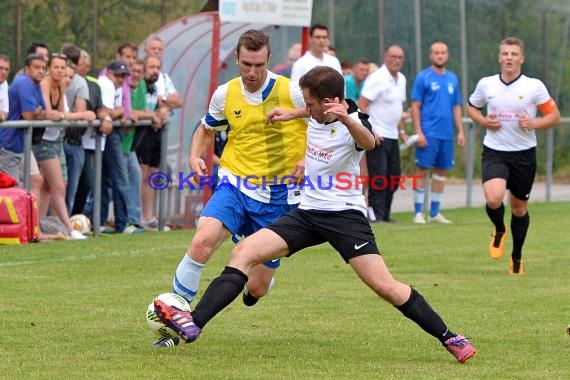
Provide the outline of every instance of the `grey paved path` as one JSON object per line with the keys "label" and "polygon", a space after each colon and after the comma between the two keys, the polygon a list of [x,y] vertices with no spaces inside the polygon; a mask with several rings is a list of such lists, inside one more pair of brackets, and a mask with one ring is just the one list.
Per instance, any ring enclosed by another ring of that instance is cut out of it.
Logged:
{"label": "grey paved path", "polygon": [[[466,207],[467,191],[467,187],[464,182],[456,181],[450,181],[446,185],[442,202],[442,210],[449,209]],[[395,195],[392,210],[394,212],[400,212],[413,211],[413,191],[409,190],[398,190]],[[570,201],[570,184],[553,184],[551,190],[551,201]],[[473,185],[472,202],[472,207],[479,207],[485,204],[483,192],[480,180],[476,180]],[[546,188],[545,183],[539,182],[534,184],[530,202],[544,202],[546,199]]]}

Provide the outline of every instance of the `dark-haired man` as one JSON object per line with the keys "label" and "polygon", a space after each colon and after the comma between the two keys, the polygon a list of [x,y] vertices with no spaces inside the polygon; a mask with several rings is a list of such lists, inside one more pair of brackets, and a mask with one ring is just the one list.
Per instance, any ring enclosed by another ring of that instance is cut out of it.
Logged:
{"label": "dark-haired man", "polygon": [[293,65],[291,72],[291,80],[297,84],[300,78],[300,77],[316,66],[327,66],[333,68],[342,74],[342,70],[340,62],[337,57],[328,53],[329,45],[329,32],[327,26],[320,24],[315,24],[311,26],[309,33],[310,37],[309,42],[309,48]]}
{"label": "dark-haired man", "polygon": [[[55,111],[46,112],[43,98],[40,83],[45,76],[47,63],[42,55],[38,54],[32,54],[27,56],[24,69],[24,73],[14,80],[8,91],[9,99],[9,111],[7,120],[60,120],[59,112]],[[20,162],[23,156],[24,148],[24,129],[18,128],[0,128],[0,170],[18,180],[20,176]]]}

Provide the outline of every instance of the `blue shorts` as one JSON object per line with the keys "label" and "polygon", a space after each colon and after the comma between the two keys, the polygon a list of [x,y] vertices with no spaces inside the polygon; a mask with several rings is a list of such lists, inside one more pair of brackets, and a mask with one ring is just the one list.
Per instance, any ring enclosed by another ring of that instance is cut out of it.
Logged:
{"label": "blue shorts", "polygon": [[[291,205],[285,204],[279,205],[264,203],[253,199],[244,194],[235,187],[226,183],[218,187],[202,211],[200,216],[212,217],[218,220],[235,236],[248,236],[276,221],[289,212],[297,208],[297,205]],[[278,268],[281,260],[277,259],[263,264],[270,268]]]}
{"label": "blue shorts", "polygon": [[416,158],[415,160],[416,166],[427,169],[437,168],[446,170],[450,169],[455,165],[454,154],[454,140],[432,138],[426,137],[428,145],[424,148],[416,147]]}

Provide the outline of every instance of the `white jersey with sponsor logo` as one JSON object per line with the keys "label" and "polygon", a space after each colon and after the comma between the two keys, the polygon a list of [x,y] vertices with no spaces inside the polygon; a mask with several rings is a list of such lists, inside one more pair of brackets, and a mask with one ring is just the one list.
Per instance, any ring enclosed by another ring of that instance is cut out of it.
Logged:
{"label": "white jersey with sponsor logo", "polygon": [[[339,120],[326,124],[320,124],[311,117],[307,134],[307,147],[305,167],[305,179],[301,185],[302,191],[301,203],[299,208],[309,210],[336,211],[352,209],[359,210],[366,216],[366,205],[362,190],[362,185],[358,184],[355,177],[360,175],[360,167],[359,163],[365,151],[357,147],[355,141],[345,126]],[[349,108],[349,116],[361,123],[356,106],[353,102]]]}
{"label": "white jersey with sponsor logo", "polygon": [[495,115],[501,122],[501,128],[495,131],[487,129],[484,139],[484,145],[492,149],[500,151],[519,151],[529,149],[537,145],[535,132],[523,130],[519,125],[519,116],[526,114],[529,119],[535,119],[537,112],[537,106],[547,103],[551,98],[545,86],[540,80],[522,75],[512,82],[508,84],[502,81],[499,74],[482,78],[478,83],[475,90],[468,100],[471,106],[481,109],[487,105],[487,115]]}

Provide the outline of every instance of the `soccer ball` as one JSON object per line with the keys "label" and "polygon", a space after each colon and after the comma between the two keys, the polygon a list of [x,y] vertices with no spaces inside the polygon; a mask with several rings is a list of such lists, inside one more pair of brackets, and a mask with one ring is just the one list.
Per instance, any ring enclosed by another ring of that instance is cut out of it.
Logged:
{"label": "soccer ball", "polygon": [[187,301],[182,297],[173,293],[164,293],[159,295],[151,301],[147,309],[146,316],[147,324],[150,329],[162,338],[170,338],[178,336],[173,330],[169,328],[160,321],[154,310],[154,300],[159,299],[166,304],[190,312],[191,310]]}
{"label": "soccer ball", "polygon": [[89,219],[86,215],[82,214],[76,214],[72,216],[71,216],[70,220],[74,230],[76,230],[83,234],[88,234],[91,230],[91,223]]}

